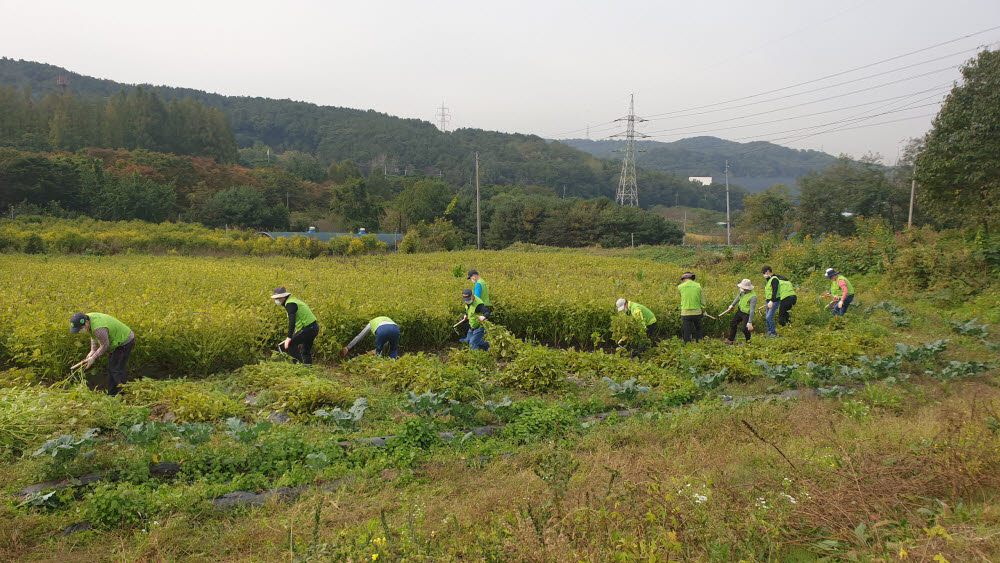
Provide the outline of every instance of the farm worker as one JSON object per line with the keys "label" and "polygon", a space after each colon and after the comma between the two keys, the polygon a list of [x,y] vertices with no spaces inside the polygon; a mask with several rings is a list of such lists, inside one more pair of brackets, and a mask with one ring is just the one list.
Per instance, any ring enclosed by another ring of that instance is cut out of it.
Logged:
{"label": "farm worker", "polygon": [[757,301],[757,297],[750,279],[744,279],[736,286],[741,290],[723,314],[731,310],[736,307],[736,311],[731,319],[729,337],[730,342],[734,341],[737,329],[741,329],[747,342],[749,342],[753,328],[752,321]]}
{"label": "farm worker", "polygon": [[390,318],[383,316],[372,318],[361,330],[358,334],[341,352],[341,356],[346,356],[349,350],[357,344],[370,332],[375,337],[375,348],[368,353],[376,353],[386,355],[392,359],[396,359],[398,354],[398,345],[400,333],[398,325]]}
{"label": "farm worker", "polygon": [[682,331],[684,343],[690,342],[693,336],[695,342],[700,342],[702,335],[702,319],[705,302],[701,285],[695,281],[695,275],[689,271],[684,271],[681,277],[682,282],[677,286],[680,294],[680,312],[682,324]]}
{"label": "farm worker", "polygon": [[778,314],[778,324],[785,326],[790,320],[789,310],[795,305],[797,299],[792,282],[785,277],[773,274],[771,266],[765,265],[760,269],[765,279],[765,290],[766,310],[765,317],[767,336],[773,337],[777,336],[774,318],[776,309]]}
{"label": "farm worker", "polygon": [[319,327],[316,317],[304,302],[291,296],[284,286],[279,286],[273,289],[271,297],[276,305],[285,307],[288,319],[287,337],[279,346],[279,349],[285,351],[295,360],[304,364],[311,364],[311,351],[313,343],[318,333]]}
{"label": "farm worker", "polygon": [[832,301],[829,306],[833,315],[844,315],[849,305],[854,300],[854,288],[850,281],[832,268],[827,268],[825,272],[825,277],[831,281],[830,291],[822,296],[829,297],[839,295],[839,299]]}
{"label": "farm worker", "polygon": [[468,271],[467,279],[473,280],[474,284],[472,290],[474,296],[481,299],[486,307],[490,307],[489,292],[487,283],[485,281],[480,275],[477,270],[473,269]]}
{"label": "farm worker", "polygon": [[108,370],[107,391],[108,395],[117,395],[121,386],[128,380],[126,361],[134,345],[134,334],[130,328],[112,316],[99,313],[92,313],[86,314],[78,312],[71,314],[70,322],[71,326],[70,333],[78,333],[82,328],[91,332],[90,351],[84,360],[85,364],[85,369],[89,369],[100,355],[108,354]]}
{"label": "farm worker", "polygon": [[646,329],[647,338],[651,336],[656,324],[656,318],[650,309],[638,303],[628,301],[623,298],[619,298],[616,302],[617,311],[624,312],[633,318],[641,320]]}
{"label": "farm worker", "polygon": [[462,340],[469,344],[470,349],[479,349],[488,350],[490,343],[484,340],[484,336],[485,330],[482,324],[490,315],[489,309],[480,297],[475,296],[471,288],[466,288],[462,290],[462,300],[466,307],[466,312],[463,316],[462,320],[467,320],[469,324],[469,329],[466,338]]}

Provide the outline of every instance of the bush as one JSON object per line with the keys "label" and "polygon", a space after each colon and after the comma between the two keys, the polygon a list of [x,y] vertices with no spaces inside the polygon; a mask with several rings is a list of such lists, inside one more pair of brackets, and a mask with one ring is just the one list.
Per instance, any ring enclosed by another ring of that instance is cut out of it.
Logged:
{"label": "bush", "polygon": [[496,377],[496,383],[504,387],[534,392],[550,389],[560,386],[564,382],[567,371],[567,366],[560,351],[536,346],[525,346],[521,350],[516,359],[508,364]]}
{"label": "bush", "polygon": [[31,233],[26,239],[21,250],[26,254],[42,254],[46,252],[47,246],[40,236],[36,233]]}
{"label": "bush", "polygon": [[179,421],[206,421],[217,420],[241,414],[245,407],[221,391],[204,382],[198,383],[184,379],[161,381],[145,378],[125,384],[123,393],[127,399],[143,406],[162,409],[173,413]]}
{"label": "bush", "polygon": [[115,484],[98,484],[92,492],[88,494],[85,512],[87,520],[95,527],[106,529],[121,529],[126,530],[138,527],[149,519],[156,512],[156,507],[151,490],[142,485],[133,485],[129,483],[119,483]]}

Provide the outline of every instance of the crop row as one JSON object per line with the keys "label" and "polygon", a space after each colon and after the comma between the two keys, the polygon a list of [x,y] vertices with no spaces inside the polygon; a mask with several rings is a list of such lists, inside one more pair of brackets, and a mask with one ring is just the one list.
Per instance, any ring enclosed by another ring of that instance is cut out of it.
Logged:
{"label": "crop row", "polygon": [[[269,289],[282,284],[311,306],[321,325],[313,356],[327,361],[374,316],[388,315],[401,326],[401,346],[409,350],[437,348],[455,336],[451,327],[461,312],[460,290],[470,283],[454,273],[475,266],[490,283],[495,321],[520,337],[548,344],[593,348],[595,339],[609,340],[614,300],[622,296],[649,306],[657,315],[660,336],[680,334],[676,285],[682,266],[627,258],[593,256],[576,252],[528,252],[500,251],[371,256],[348,259],[307,260],[281,257],[83,256],[4,256],[5,266],[0,274],[0,361],[57,375],[87,352],[86,336],[69,334],[67,320],[72,311],[108,313],[120,319],[134,330],[137,338],[132,363],[181,375],[209,373],[258,361],[282,339],[286,313],[268,299]],[[732,298],[737,276],[699,271],[711,312],[722,310]],[[706,320],[706,334],[720,335],[727,322]],[[800,310],[819,311],[811,295],[800,296]]]}

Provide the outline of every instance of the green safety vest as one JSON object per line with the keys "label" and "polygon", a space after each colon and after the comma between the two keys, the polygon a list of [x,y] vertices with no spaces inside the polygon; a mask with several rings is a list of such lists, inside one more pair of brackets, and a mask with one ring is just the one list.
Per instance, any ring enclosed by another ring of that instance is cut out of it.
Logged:
{"label": "green safety vest", "polygon": [[482,299],[478,297],[474,297],[472,301],[468,304],[466,313],[467,315],[469,324],[471,329],[477,329],[481,324],[475,311],[479,304],[484,304]]}
{"label": "green safety vest", "polygon": [[92,335],[97,328],[107,328],[109,335],[109,344],[111,350],[125,343],[131,330],[124,323],[109,315],[98,313],[87,313],[90,320],[90,327]]}
{"label": "green safety vest", "polygon": [[297,305],[297,310],[295,320],[295,329],[296,331],[300,330],[306,326],[311,324],[317,320],[315,316],[304,302],[294,297],[286,297],[286,303],[293,303]]}
{"label": "green safety vest", "polygon": [[793,285],[790,280],[782,280],[778,279],[778,299],[781,300],[785,299],[787,297],[796,295],[794,289]]}
{"label": "green safety vest", "polygon": [[833,297],[841,292],[837,282],[841,279],[845,281],[847,289],[847,295],[854,295],[854,290],[853,286],[849,280],[845,277],[838,274],[835,278],[831,280],[831,287],[830,292]]}
{"label": "green safety vest", "polygon": [[632,302],[629,302],[629,314],[636,318],[642,318],[646,327],[656,322],[656,318],[650,309],[640,304]]}
{"label": "green safety vest", "polygon": [[485,280],[481,276],[476,282],[476,284],[480,285],[481,289],[479,297],[488,308],[490,304],[489,297],[489,293],[488,286]]}
{"label": "green safety vest", "polygon": [[678,290],[681,296],[680,305],[680,310],[694,310],[701,309],[702,291],[700,284],[694,281],[689,279],[678,285]]}
{"label": "green safety vest", "polygon": [[756,292],[752,290],[748,292],[741,293],[739,300],[738,306],[738,310],[745,313],[750,313],[749,302],[751,298],[756,296]]}
{"label": "green safety vest", "polygon": [[389,317],[381,316],[372,319],[369,324],[370,329],[372,334],[374,335],[377,328],[380,323],[385,322],[389,322],[395,324]]}

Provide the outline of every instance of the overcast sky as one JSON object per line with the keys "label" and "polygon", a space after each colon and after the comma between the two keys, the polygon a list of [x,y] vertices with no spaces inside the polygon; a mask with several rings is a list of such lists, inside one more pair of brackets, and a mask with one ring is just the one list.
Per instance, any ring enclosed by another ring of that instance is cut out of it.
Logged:
{"label": "overcast sky", "polygon": [[787,146],[858,156],[873,150],[894,163],[903,140],[925,133],[946,90],[959,76],[957,65],[975,55],[977,46],[1000,43],[1000,28],[837,77],[727,104],[688,109],[749,96],[838,73],[1000,26],[1000,0],[845,0],[841,2],[797,0],[718,1],[550,2],[546,1],[454,2],[310,1],[36,2],[1,0],[3,17],[0,56],[51,63],[78,73],[128,83],[151,83],[194,88],[224,94],[283,98],[378,111],[435,122],[442,101],[452,114],[449,128],[470,127],[555,137],[581,137],[602,138],[618,130],[606,123],[627,113],[629,93],[635,93],[636,114],[652,118],[637,129],[665,142],[703,133],[740,141],[771,140]]}

